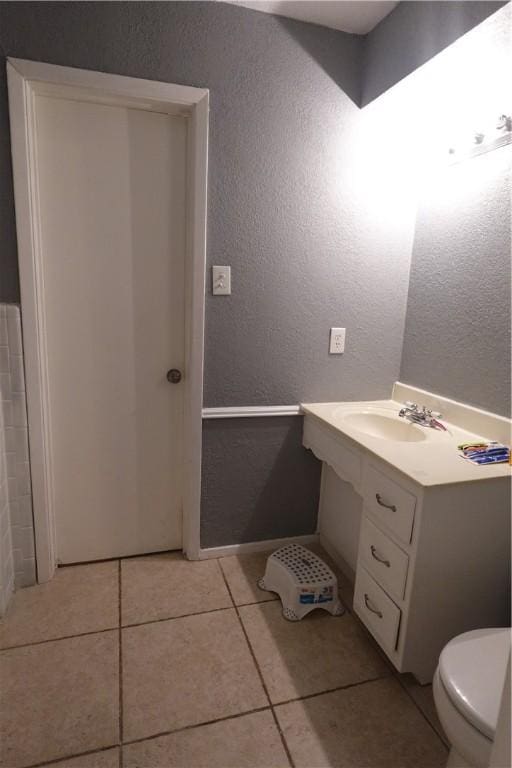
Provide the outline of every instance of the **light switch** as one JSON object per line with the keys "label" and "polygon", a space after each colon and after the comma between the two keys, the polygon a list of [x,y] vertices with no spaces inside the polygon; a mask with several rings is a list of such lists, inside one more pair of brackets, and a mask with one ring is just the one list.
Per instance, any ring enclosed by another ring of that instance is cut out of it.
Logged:
{"label": "light switch", "polygon": [[212,290],[214,295],[231,295],[231,266],[212,266]]}
{"label": "light switch", "polygon": [[345,338],[346,328],[330,328],[330,337],[329,354],[340,354],[344,353],[345,347]]}

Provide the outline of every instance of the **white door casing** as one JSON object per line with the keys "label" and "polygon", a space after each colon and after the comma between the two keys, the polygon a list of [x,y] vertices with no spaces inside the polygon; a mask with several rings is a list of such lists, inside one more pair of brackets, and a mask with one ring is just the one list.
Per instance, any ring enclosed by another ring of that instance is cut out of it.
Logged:
{"label": "white door casing", "polygon": [[[83,125],[82,143],[93,142],[93,127],[99,115],[108,114],[112,140],[117,137],[103,163],[119,170],[119,179],[107,174],[114,186],[101,192],[101,204],[115,199],[128,191],[140,214],[140,221],[132,221],[132,241],[125,248],[143,249],[148,227],[155,230],[156,241],[163,249],[166,230],[159,230],[150,200],[159,168],[143,160],[141,151],[132,157],[139,185],[121,184],[125,131],[131,146],[142,148],[141,140],[150,132],[155,145],[163,153],[167,135],[187,144],[187,152],[174,156],[175,171],[187,176],[185,248],[185,295],[184,361],[168,359],[168,367],[183,367],[184,381],[176,387],[183,390],[183,547],[190,558],[199,556],[199,511],[203,348],[208,107],[208,91],[18,60],[8,60],[9,95],[27,387],[38,581],[46,581],[52,576],[56,561],[55,521],[62,489],[56,486],[56,469],[60,472],[66,461],[60,440],[52,439],[52,408],[51,363],[61,354],[60,372],[66,371],[66,344],[81,326],[57,333],[59,312],[52,312],[46,304],[49,295],[70,302],[63,291],[71,276],[51,267],[45,260],[41,233],[47,243],[52,230],[44,231],[49,221],[59,223],[59,211],[45,212],[46,199],[40,196],[40,183],[51,179],[40,159],[48,154],[50,134],[74,114],[76,131]],[[122,334],[123,312],[119,302],[126,308],[135,283],[126,276],[112,305],[110,346],[118,338],[112,360],[103,350],[100,367],[108,382],[121,375],[115,360],[129,361],[133,376],[123,394],[135,404],[134,387],[139,397],[132,424],[123,424],[116,437],[144,453],[157,446],[151,444],[158,407],[141,409],[140,404],[152,394],[174,404],[174,418],[181,407],[179,395],[170,395],[164,369],[154,393],[148,385],[156,371],[140,371],[138,356],[151,338],[145,364],[162,367],[162,349],[152,341],[159,336],[144,325],[149,294],[164,295],[157,285],[162,276],[143,269],[142,261],[126,259],[121,238],[109,265],[98,255],[83,269],[80,279],[96,288],[103,268],[107,269],[105,284],[113,286],[127,264],[135,270],[140,294],[134,305],[139,316],[132,317],[132,333]],[[145,487],[154,489],[145,498],[151,509],[170,485],[165,479],[161,484],[163,465],[142,462]],[[124,477],[127,503],[137,495],[136,484],[130,486],[136,461],[133,452],[125,451],[124,464],[110,468]],[[116,524],[111,534],[129,539],[130,532],[148,540],[141,546],[153,548],[151,533],[133,514],[123,533]],[[91,373],[96,354],[90,329],[95,316],[93,307],[86,325],[90,331],[79,341]],[[86,426],[95,412],[91,400],[90,411],[82,421],[84,444],[98,437]],[[172,194],[162,174],[158,197]],[[113,436],[105,434],[104,459],[116,446],[107,444]],[[112,222],[106,212],[99,220],[109,233]],[[176,315],[165,318],[175,325],[180,301],[171,303]],[[77,372],[72,371],[70,386],[81,387]],[[129,440],[133,426],[138,424],[139,440]],[[172,274],[180,283],[179,266],[172,264]],[[163,461],[172,441],[160,446]],[[116,417],[116,400],[108,406],[110,416]],[[64,230],[69,211],[61,214]],[[66,401],[64,389],[58,399],[59,404]],[[180,535],[176,529],[168,532],[170,538]],[[58,114],[52,129],[50,116]],[[88,312],[85,303],[76,311]],[[73,306],[61,307],[69,315]],[[68,398],[68,414],[73,398]],[[82,402],[89,407],[82,391]],[[96,383],[101,388],[101,375]]]}

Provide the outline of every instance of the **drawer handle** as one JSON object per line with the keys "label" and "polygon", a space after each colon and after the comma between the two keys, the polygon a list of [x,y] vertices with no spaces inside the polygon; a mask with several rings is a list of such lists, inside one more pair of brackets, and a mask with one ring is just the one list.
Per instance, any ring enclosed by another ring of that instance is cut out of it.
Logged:
{"label": "drawer handle", "polygon": [[370,546],[372,557],[380,563],[384,564],[385,566],[389,568],[390,566],[390,561],[379,556],[374,545]]}
{"label": "drawer handle", "polygon": [[365,604],[368,610],[375,614],[380,618],[382,619],[383,615],[381,611],[372,607],[369,601],[369,599],[368,594],[364,593]]}
{"label": "drawer handle", "polygon": [[380,494],[376,492],[376,497],[377,503],[381,506],[391,510],[391,511],[396,512],[397,510],[395,505],[391,505],[384,502]]}

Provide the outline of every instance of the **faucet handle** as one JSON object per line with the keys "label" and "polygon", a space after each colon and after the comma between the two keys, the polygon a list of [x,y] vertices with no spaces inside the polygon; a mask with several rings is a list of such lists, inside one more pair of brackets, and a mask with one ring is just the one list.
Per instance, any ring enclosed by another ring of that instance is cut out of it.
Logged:
{"label": "faucet handle", "polygon": [[431,409],[425,409],[424,405],[423,409],[430,418],[434,419],[438,419],[442,418],[442,414],[439,412],[432,411]]}
{"label": "faucet handle", "polygon": [[404,405],[408,408],[412,410],[416,410],[418,406],[414,403],[411,401],[405,401]]}

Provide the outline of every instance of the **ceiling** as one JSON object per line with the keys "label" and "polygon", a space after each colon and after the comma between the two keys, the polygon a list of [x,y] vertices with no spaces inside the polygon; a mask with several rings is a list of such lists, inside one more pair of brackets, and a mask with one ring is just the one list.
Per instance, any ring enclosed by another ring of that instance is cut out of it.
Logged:
{"label": "ceiling", "polygon": [[361,34],[366,34],[377,25],[379,21],[389,14],[398,3],[381,0],[239,0],[226,0],[229,2],[259,11],[278,15],[324,26],[350,33]]}

